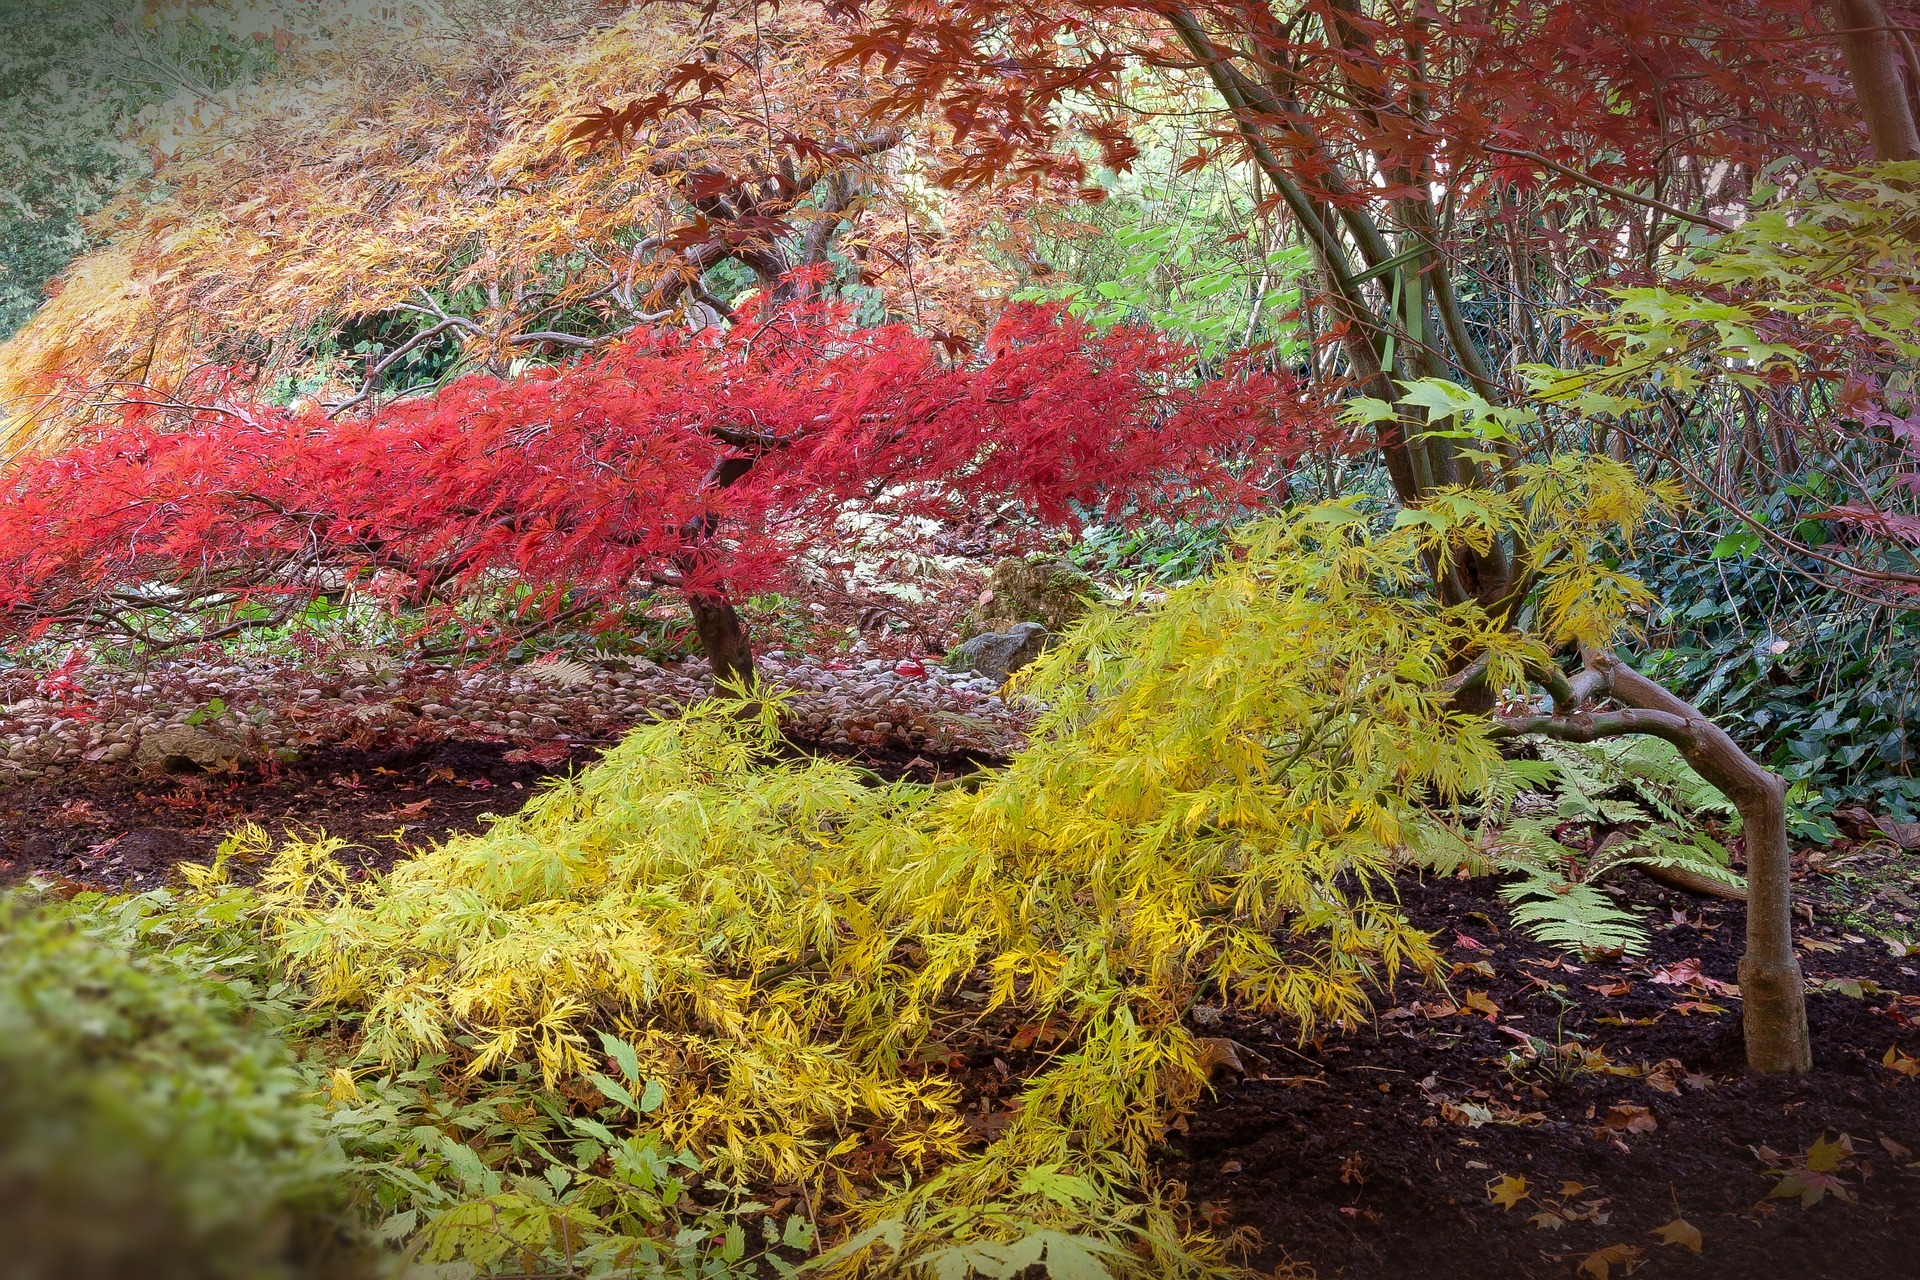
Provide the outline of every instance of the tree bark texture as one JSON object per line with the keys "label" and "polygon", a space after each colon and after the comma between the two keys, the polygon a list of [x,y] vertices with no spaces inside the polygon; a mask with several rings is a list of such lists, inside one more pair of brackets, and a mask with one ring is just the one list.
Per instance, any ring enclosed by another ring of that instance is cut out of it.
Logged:
{"label": "tree bark texture", "polygon": [[[691,582],[686,592],[689,610],[716,683],[723,685],[732,682],[750,690],[755,680],[754,657],[747,628],[726,593],[725,583],[709,578],[702,582],[703,572],[713,565],[718,518],[710,511],[688,521],[682,530],[683,549],[675,558],[676,569]],[[723,490],[747,474],[755,459],[732,453],[716,461],[702,487],[708,492]]]}
{"label": "tree bark texture", "polygon": [[1875,158],[1882,162],[1920,159],[1920,124],[1916,123],[1910,88],[1902,74],[1910,47],[1902,44],[1910,38],[1892,29],[1892,22],[1879,0],[1833,0],[1831,10],[1845,62],[1865,124]]}

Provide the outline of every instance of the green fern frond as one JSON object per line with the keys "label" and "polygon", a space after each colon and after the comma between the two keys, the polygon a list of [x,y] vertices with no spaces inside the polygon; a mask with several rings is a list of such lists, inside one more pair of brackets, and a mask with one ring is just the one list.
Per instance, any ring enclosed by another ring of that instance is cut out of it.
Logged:
{"label": "green fern frond", "polygon": [[1514,924],[1536,940],[1559,949],[1575,953],[1618,948],[1631,955],[1643,954],[1650,941],[1644,921],[1615,905],[1592,884],[1534,876],[1501,887],[1500,896],[1511,904],[1510,914]]}

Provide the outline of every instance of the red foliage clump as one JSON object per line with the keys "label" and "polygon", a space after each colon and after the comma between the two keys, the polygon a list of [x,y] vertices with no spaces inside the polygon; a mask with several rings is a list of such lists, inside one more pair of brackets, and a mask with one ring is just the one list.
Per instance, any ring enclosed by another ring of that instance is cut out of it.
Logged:
{"label": "red foliage clump", "polygon": [[992,331],[981,359],[956,363],[904,326],[856,330],[839,311],[816,305],[724,333],[640,333],[597,360],[514,379],[468,378],[436,394],[347,420],[261,407],[138,412],[92,443],[14,467],[0,511],[0,608],[15,634],[99,630],[156,638],[155,617],[171,617],[165,635],[215,635],[272,620],[351,582],[437,607],[520,585],[537,617],[589,613],[646,589],[675,588],[698,607],[732,589],[772,585],[798,549],[836,540],[848,509],[953,520],[1015,498],[1039,521],[1070,526],[1085,512],[1115,518],[1254,499],[1254,482],[1296,454],[1317,411],[1291,379],[1249,366],[1200,380],[1191,351],[1146,329],[1094,330],[1050,310],[1016,308]]}

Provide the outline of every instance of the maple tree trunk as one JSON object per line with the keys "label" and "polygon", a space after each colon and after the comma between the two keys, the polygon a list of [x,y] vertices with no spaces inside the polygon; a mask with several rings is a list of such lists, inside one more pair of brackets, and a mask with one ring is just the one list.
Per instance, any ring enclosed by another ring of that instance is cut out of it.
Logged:
{"label": "maple tree trunk", "polygon": [[754,657],[747,628],[734,606],[724,595],[716,592],[702,592],[689,595],[688,601],[697,633],[717,684],[737,683],[744,688],[751,688],[755,675]]}
{"label": "maple tree trunk", "polygon": [[[1310,119],[1273,84],[1256,79],[1236,65],[1229,48],[1214,40],[1196,12],[1176,4],[1163,13],[1175,34],[1227,104],[1251,156],[1291,213],[1324,276],[1326,303],[1340,325],[1355,388],[1399,407],[1404,403],[1397,382],[1406,377],[1459,377],[1494,399],[1501,393],[1461,316],[1450,270],[1433,234],[1441,220],[1431,200],[1408,196],[1397,205],[1405,228],[1396,240],[1351,198],[1371,180],[1347,175],[1319,139]],[[1460,454],[1453,440],[1442,437],[1412,438],[1400,419],[1376,423],[1376,447],[1400,501],[1415,506],[1443,487],[1486,484],[1478,464]],[[1517,563],[1510,548],[1497,541],[1488,549],[1458,546],[1446,566],[1430,561],[1436,590],[1448,605],[1472,601],[1495,610],[1514,593]],[[1380,275],[1388,295],[1382,307],[1368,302],[1360,281]],[[1415,190],[1426,186],[1430,174],[1398,171],[1391,176]],[[1490,693],[1475,687],[1462,694],[1478,711],[1491,709]],[[1360,23],[1338,20],[1345,39],[1368,43]],[[1335,0],[1331,11],[1358,20],[1362,7],[1351,0]],[[1357,101],[1370,99],[1367,86],[1351,85]],[[1371,105],[1390,114],[1396,111],[1383,101]],[[1422,420],[1407,405],[1406,422]]]}
{"label": "maple tree trunk", "polygon": [[[695,628],[717,685],[737,684],[744,690],[751,688],[755,680],[754,660],[747,628],[727,595],[724,583],[710,579],[700,584],[701,571],[712,566],[718,521],[711,512],[692,517],[681,529],[685,547],[673,560],[685,579],[692,580],[686,593]],[[703,483],[703,490],[716,491],[728,488],[752,470],[753,457],[733,455],[717,459]]]}
{"label": "maple tree trunk", "polygon": [[1844,60],[1863,116],[1874,155],[1880,162],[1920,159],[1920,126],[1916,125],[1913,104],[1901,71],[1903,56],[1912,54],[1905,35],[1892,30],[1893,23],[1878,0],[1833,0],[1832,9]]}
{"label": "maple tree trunk", "polygon": [[[1748,885],[1746,947],[1738,968],[1745,1045],[1749,1068],[1762,1073],[1800,1073],[1812,1068],[1802,972],[1794,952],[1791,917],[1790,849],[1785,817],[1786,782],[1746,754],[1730,737],[1692,704],[1608,654],[1589,654],[1584,670],[1570,682],[1555,671],[1545,675],[1554,699],[1553,714],[1501,719],[1502,736],[1535,734],[1578,743],[1631,734],[1657,736],[1673,744],[1691,767],[1733,803],[1741,818],[1746,851]],[[1608,692],[1628,709],[1621,711],[1585,712],[1578,709],[1584,698]]]}

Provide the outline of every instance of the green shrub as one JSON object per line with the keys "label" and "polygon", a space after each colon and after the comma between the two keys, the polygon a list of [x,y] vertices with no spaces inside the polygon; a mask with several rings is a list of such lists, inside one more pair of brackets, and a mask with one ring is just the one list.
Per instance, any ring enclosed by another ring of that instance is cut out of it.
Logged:
{"label": "green shrub", "polygon": [[338,1162],[325,1139],[326,1111],[309,1093],[287,1049],[240,984],[223,983],[206,954],[142,946],[138,935],[151,903],[141,900],[114,906],[91,894],[68,904],[0,897],[0,1239],[6,1242],[7,1280],[69,1280],[121,1276],[153,1280],[343,1274],[353,1269],[332,1215]]}

